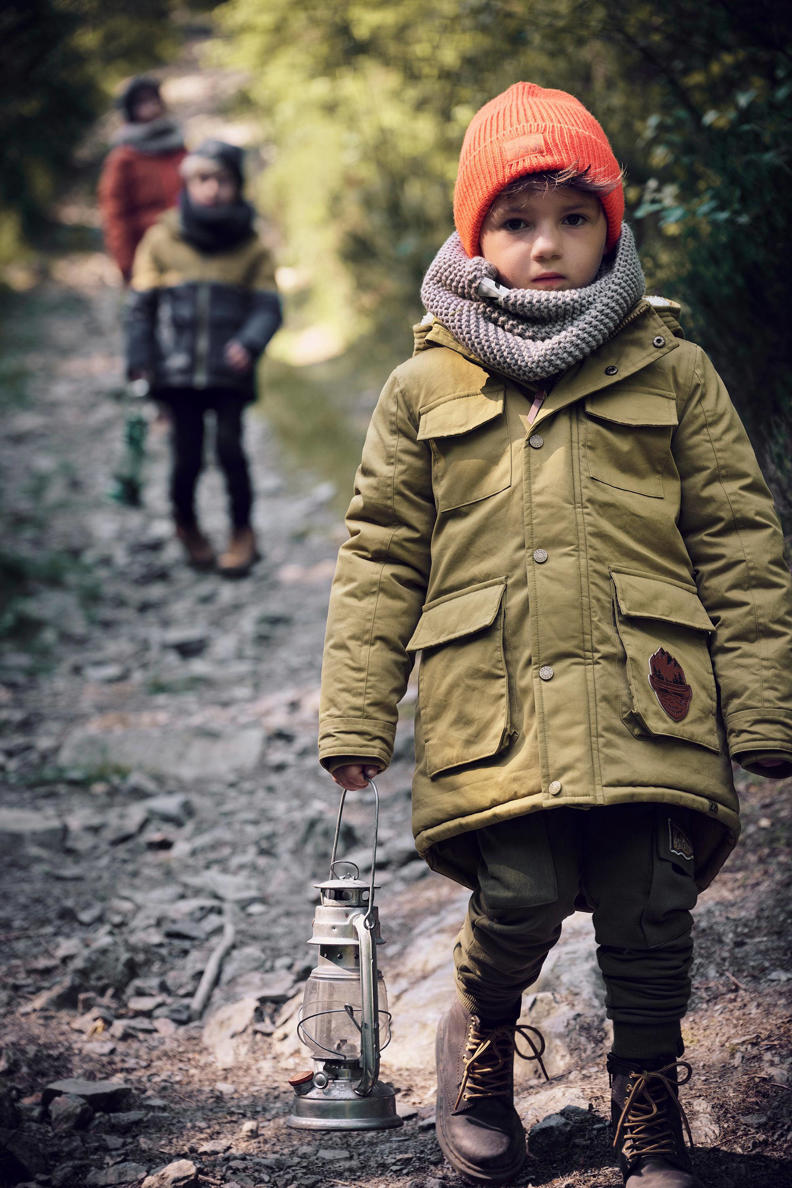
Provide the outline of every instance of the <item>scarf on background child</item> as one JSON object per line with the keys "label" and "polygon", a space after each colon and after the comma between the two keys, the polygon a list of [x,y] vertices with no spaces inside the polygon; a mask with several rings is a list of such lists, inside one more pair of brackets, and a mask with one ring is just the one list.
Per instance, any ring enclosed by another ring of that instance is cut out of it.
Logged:
{"label": "scarf on background child", "polygon": [[112,139],[113,146],[128,145],[144,155],[157,156],[176,152],[184,148],[183,136],[179,125],[171,118],[164,116],[157,119],[141,123],[133,122],[124,124],[115,134]]}
{"label": "scarf on background child", "polygon": [[253,223],[255,216],[254,208],[241,197],[232,202],[216,206],[203,206],[191,202],[186,188],[180,192],[179,204],[180,230],[183,238],[200,251],[210,254],[229,250],[254,235]]}
{"label": "scarf on background child", "polygon": [[481,256],[468,258],[455,231],[443,245],[426,273],[420,294],[427,310],[486,366],[525,384],[563,372],[608,340],[644,294],[645,282],[631,230],[623,223],[617,247],[601,267],[595,279],[588,286],[559,292],[508,288],[498,283],[496,269]]}

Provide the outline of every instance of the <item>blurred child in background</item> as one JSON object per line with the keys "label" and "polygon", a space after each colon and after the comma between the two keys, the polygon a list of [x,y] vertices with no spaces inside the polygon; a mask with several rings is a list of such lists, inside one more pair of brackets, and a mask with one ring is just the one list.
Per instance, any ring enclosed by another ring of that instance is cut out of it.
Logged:
{"label": "blurred child in background", "polygon": [[139,75],[127,84],[118,100],[125,122],[113,138],[113,147],[104,164],[99,183],[99,205],[107,250],[118,266],[125,284],[130,281],[135,250],[145,232],[164,211],[176,204],[182,184],[180,168],[186,153],[179,125],[167,114],[157,79]]}
{"label": "blurred child in background", "polygon": [[227,577],[247,574],[258,554],[251,518],[253,491],[242,438],[244,407],[255,399],[255,364],[282,321],[281,304],[276,289],[272,257],[256,230],[254,209],[242,196],[244,150],[219,140],[206,140],[181,163],[184,186],[177,209],[166,212],[144,236],[135,257],[126,316],[127,377],[148,379],[153,397],[166,406],[171,418],[172,462],[170,492],[176,530],[192,566],[207,569],[215,564],[214,548],[198,523],[195,505],[196,486],[202,467],[206,413],[214,413],[216,454],[227,488],[231,529],[229,545],[217,560],[218,570]]}

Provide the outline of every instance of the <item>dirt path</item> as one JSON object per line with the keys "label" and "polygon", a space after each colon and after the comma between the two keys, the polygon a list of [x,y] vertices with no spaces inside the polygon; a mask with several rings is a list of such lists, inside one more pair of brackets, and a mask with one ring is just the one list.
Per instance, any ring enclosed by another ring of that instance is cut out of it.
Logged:
{"label": "dirt path", "polygon": [[[259,494],[255,517],[265,557],[249,579],[234,584],[184,568],[166,516],[166,434],[152,429],[144,509],[122,509],[106,498],[124,411],[112,392],[119,382],[117,294],[102,256],[86,249],[58,258],[48,279],[9,303],[4,321],[2,481],[5,563],[14,585],[3,605],[5,638],[0,658],[0,851],[3,857],[0,1100],[0,1183],[79,1188],[141,1184],[147,1174],[181,1159],[196,1165],[182,1185],[301,1188],[435,1188],[458,1183],[439,1155],[434,1141],[431,1033],[448,988],[448,950],[465,898],[413,859],[409,834],[410,706],[406,710],[395,766],[382,780],[381,907],[395,1034],[382,1070],[398,1087],[403,1129],[372,1135],[294,1132],[283,1125],[292,1098],[286,1079],[309,1064],[294,1037],[294,1011],[311,958],[312,881],[325,875],[337,797],[315,763],[315,718],[324,612],[339,530],[331,487],[286,465],[264,418],[251,415],[248,438]],[[703,1181],[719,1188],[779,1188],[792,1182],[790,1117],[789,902],[790,785],[743,781],[746,840],[698,909],[696,991],[685,1034],[695,1074],[688,1096]],[[616,1188],[606,1132],[603,1056],[607,1046],[586,918],[576,918],[526,1009],[545,1020],[555,1061],[547,1088],[521,1074],[517,1101],[527,1128],[546,1118],[519,1187]],[[203,1019],[191,1021],[189,1006],[204,967],[229,921],[236,939]],[[348,806],[347,851],[366,857],[370,802],[360,796]],[[221,485],[213,472],[204,479],[201,498],[207,524],[218,542],[225,531]],[[47,1089],[69,1077],[123,1083],[111,1100]]]}

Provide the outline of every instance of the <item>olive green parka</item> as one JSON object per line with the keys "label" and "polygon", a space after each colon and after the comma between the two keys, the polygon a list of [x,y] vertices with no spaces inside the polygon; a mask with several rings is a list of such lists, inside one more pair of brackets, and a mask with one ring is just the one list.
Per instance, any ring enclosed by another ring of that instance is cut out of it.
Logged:
{"label": "olive green parka", "polygon": [[778,520],[748,440],[721,381],[702,349],[683,339],[672,302],[642,300],[613,338],[558,379],[531,422],[533,391],[488,370],[435,321],[416,327],[416,353],[389,377],[370,422],[332,590],[325,646],[320,714],[320,760],[331,770],[341,757],[391,758],[398,708],[417,652],[420,658],[412,819],[417,848],[431,865],[471,885],[471,830],[537,810],[651,801],[691,808],[698,884],[706,887],[737,840],[739,821],[730,757],[745,762],[771,752],[784,759],[778,774],[792,773],[792,597]]}

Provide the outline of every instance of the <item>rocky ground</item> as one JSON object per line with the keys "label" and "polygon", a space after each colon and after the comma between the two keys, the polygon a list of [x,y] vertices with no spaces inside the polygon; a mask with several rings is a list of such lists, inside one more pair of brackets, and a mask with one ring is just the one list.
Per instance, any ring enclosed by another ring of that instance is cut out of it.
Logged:
{"label": "rocky ground", "polygon": [[[380,905],[394,1037],[383,1057],[383,1076],[395,1083],[403,1128],[368,1134],[290,1130],[290,1078],[310,1065],[293,1029],[303,983],[313,959],[309,945],[315,881],[326,876],[337,796],[315,762],[315,724],[323,617],[340,529],[334,487],[286,461],[264,415],[250,415],[248,438],[259,494],[256,519],[264,557],[250,578],[233,583],[185,568],[166,519],[166,429],[152,424],[144,508],[123,508],[106,498],[123,422],[115,281],[99,253],[84,249],[58,256],[34,287],[5,301],[3,327],[2,549],[8,584],[2,603],[0,669],[0,852],[2,859],[0,1030],[0,1185],[255,1188],[438,1188],[459,1183],[435,1147],[431,1036],[450,989],[449,946],[464,909],[465,893],[427,872],[412,850],[409,826],[411,703],[405,705],[394,766],[381,780]],[[741,779],[746,825],[744,842],[697,910],[696,992],[685,1031],[694,1076],[686,1097],[703,1181],[714,1188],[779,1188],[792,1182],[790,1103],[790,785]],[[616,1188],[607,1137],[603,1060],[607,1045],[588,917],[574,918],[523,1010],[548,1035],[550,1084],[518,1071],[518,1107],[531,1136],[532,1154],[518,1188]],[[366,865],[371,836],[371,798],[350,796],[342,840],[344,853]],[[200,494],[205,520],[218,544],[225,531],[221,483],[209,472]],[[217,984],[199,1010],[207,965],[225,948]]]}

